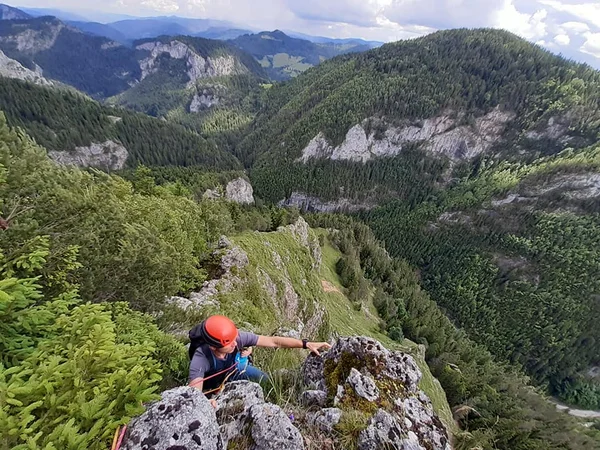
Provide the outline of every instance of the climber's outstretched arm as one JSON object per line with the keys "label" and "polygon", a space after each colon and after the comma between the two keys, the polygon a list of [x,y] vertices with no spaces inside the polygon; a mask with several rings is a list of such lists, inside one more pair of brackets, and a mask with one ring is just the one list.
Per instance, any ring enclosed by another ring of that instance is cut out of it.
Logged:
{"label": "climber's outstretched arm", "polygon": [[[278,348],[303,348],[303,341],[298,339],[286,337],[274,336],[265,336],[259,335],[258,337],[257,346],[261,347]],[[331,348],[331,345],[326,342],[306,342],[306,348],[316,355],[320,355],[319,350]]]}

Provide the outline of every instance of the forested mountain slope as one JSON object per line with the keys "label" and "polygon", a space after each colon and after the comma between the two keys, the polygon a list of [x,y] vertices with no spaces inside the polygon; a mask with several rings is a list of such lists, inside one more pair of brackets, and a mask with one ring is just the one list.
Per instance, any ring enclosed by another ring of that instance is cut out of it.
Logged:
{"label": "forested mountain slope", "polygon": [[597,324],[600,319],[600,252],[600,147],[596,146],[579,151],[567,150],[554,156],[540,159],[532,164],[506,163],[481,170],[456,186],[412,208],[404,202],[392,202],[362,215],[384,241],[391,253],[406,258],[421,269],[422,281],[432,296],[454,321],[498,356],[522,366],[539,384],[549,384],[552,392],[571,402],[593,409],[600,408],[600,386],[584,375],[600,362],[600,334]]}
{"label": "forested mountain slope", "polygon": [[140,77],[141,69],[137,63],[133,49],[129,48],[103,37],[87,35],[53,17],[41,17],[27,20],[0,21],[0,47],[6,55],[18,61],[28,68],[34,70],[38,66],[42,68],[44,76],[70,85],[97,98],[113,95],[126,89]]}
{"label": "forested mountain slope", "polygon": [[600,362],[597,331],[600,258],[598,252],[598,149],[600,126],[600,74],[591,68],[566,61],[506,32],[490,30],[451,30],[410,41],[390,44],[364,54],[338,57],[269,92],[267,105],[255,122],[255,128],[237,148],[238,155],[249,168],[257,196],[276,202],[291,197],[306,207],[364,209],[363,216],[394,255],[405,257],[420,269],[427,289],[454,322],[498,356],[523,366],[539,383],[549,383],[552,390],[596,406],[599,389],[577,375]]}
{"label": "forested mountain slope", "polygon": [[260,84],[268,78],[262,67],[253,57],[227,42],[186,36],[160,37],[137,41],[127,46],[103,37],[87,34],[52,17],[43,17],[27,20],[0,21],[0,49],[8,56],[36,73],[72,86],[96,99],[178,123],[205,136],[212,136],[223,133],[222,141],[226,146],[254,116],[262,90]]}
{"label": "forested mountain slope", "polygon": [[[106,107],[76,92],[42,87],[18,80],[0,77],[0,110],[4,110],[9,125],[22,127],[40,144],[53,153],[59,160],[85,166],[91,165],[106,169],[119,169],[126,165],[134,167],[138,164],[162,166],[167,165],[200,166],[207,168],[225,170],[241,168],[240,164],[235,157],[219,148],[214,142],[210,142],[184,127],[119,108]],[[94,148],[93,144],[101,144]]]}
{"label": "forested mountain slope", "polygon": [[291,37],[279,30],[262,32],[255,34],[245,34],[230,41],[236,46],[255,57],[265,69],[272,80],[281,81],[290,79],[325,60],[341,54],[366,51],[372,48],[369,44],[357,42],[339,43],[326,42],[322,43],[316,43],[303,39]]}
{"label": "forested mountain slope", "polygon": [[[389,44],[362,54],[342,56],[325,62],[292,82],[271,91],[267,105],[255,123],[254,130],[238,147],[238,156],[253,169],[256,187],[262,197],[278,202],[296,189],[322,198],[340,198],[340,186],[346,198],[363,198],[369,193],[378,201],[386,191],[392,197],[426,196],[436,183],[446,181],[466,170],[484,153],[501,158],[530,159],[562,150],[566,146],[580,148],[592,143],[598,138],[600,74],[590,68],[564,60],[509,33],[495,30],[453,30],[436,33],[419,39]],[[314,176],[323,172],[334,176]],[[286,177],[275,176],[284,170]]]}
{"label": "forested mountain slope", "polygon": [[32,17],[19,9],[10,6],[5,4],[0,4],[0,20],[6,20],[27,19]]}
{"label": "forested mountain slope", "polygon": [[234,132],[251,121],[256,107],[256,100],[261,91],[260,83],[266,79],[266,74],[260,65],[248,54],[226,42],[186,36],[164,37],[137,41],[133,44],[142,73],[139,82],[131,88],[109,99],[108,103],[121,105],[157,117],[163,117],[175,121],[206,135],[211,135],[225,131]]}

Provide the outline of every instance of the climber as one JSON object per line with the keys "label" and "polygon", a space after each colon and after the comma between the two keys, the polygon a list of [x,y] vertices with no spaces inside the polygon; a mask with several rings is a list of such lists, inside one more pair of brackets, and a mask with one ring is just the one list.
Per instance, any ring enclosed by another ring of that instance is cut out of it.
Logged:
{"label": "climber", "polygon": [[247,359],[253,346],[275,348],[302,348],[310,350],[314,354],[319,355],[319,350],[331,348],[330,344],[323,342],[310,342],[306,339],[301,340],[293,338],[273,336],[264,336],[238,330],[233,321],[224,316],[215,315],[208,318],[188,332],[190,339],[189,355],[190,359],[189,386],[199,388],[208,396],[217,393],[227,381],[240,380],[249,380],[258,382],[267,379],[267,375],[249,363]]}

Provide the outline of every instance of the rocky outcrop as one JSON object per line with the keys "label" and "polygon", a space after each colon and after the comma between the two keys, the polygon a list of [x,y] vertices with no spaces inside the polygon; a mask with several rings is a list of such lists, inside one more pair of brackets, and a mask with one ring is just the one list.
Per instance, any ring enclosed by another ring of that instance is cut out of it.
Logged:
{"label": "rocky outcrop", "polygon": [[39,29],[26,29],[19,33],[4,36],[0,38],[0,42],[12,43],[16,46],[16,50],[20,52],[32,54],[47,50],[53,47],[60,33],[66,27],[63,23],[56,19],[43,23],[43,26]]}
{"label": "rocky outcrop", "polygon": [[332,349],[321,358],[310,356],[305,362],[302,369],[304,382],[311,390],[306,396],[310,398],[318,398],[314,390],[321,390],[329,402],[342,411],[340,420],[351,411],[356,411],[368,417],[367,427],[360,432],[357,445],[359,449],[371,449],[386,448],[447,450],[451,448],[448,432],[434,410],[431,401],[419,387],[422,374],[412,356],[398,351],[392,352],[386,349],[377,341],[368,337],[339,338]]}
{"label": "rocky outcrop", "polygon": [[265,402],[261,387],[257,384],[245,381],[229,382],[216,401],[217,405],[215,409],[197,388],[182,387],[164,392],[160,401],[151,405],[145,413],[131,422],[121,448],[127,450],[221,450],[228,448],[246,448],[254,450],[300,450],[304,448],[302,436],[288,416],[279,406]]}
{"label": "rocky outcrop", "polygon": [[18,79],[35,83],[36,84],[46,86],[50,86],[54,84],[42,76],[42,70],[37,65],[35,71],[26,68],[17,61],[7,57],[0,49],[0,76]]}
{"label": "rocky outcrop", "polygon": [[203,393],[198,389],[187,387],[180,387],[162,393],[161,400],[149,406],[144,414],[132,420],[129,425],[121,447],[122,450],[146,450],[150,448],[157,450],[190,449],[221,450],[227,447],[223,445],[215,410]]}
{"label": "rocky outcrop", "polygon": [[240,177],[236,179],[229,182],[225,188],[226,198],[237,203],[244,204],[254,204],[253,190],[252,185],[245,179]]}
{"label": "rocky outcrop", "polygon": [[292,192],[289,198],[281,200],[277,205],[281,207],[296,207],[302,211],[331,212],[356,212],[362,210],[369,210],[373,208],[374,204],[365,202],[361,203],[353,202],[352,200],[341,198],[334,201],[324,201],[316,197],[314,197],[298,192]]}
{"label": "rocky outcrop", "polygon": [[55,162],[62,165],[82,167],[92,167],[107,170],[119,170],[124,168],[128,155],[127,149],[121,145],[111,140],[101,143],[93,143],[89,146],[85,147],[77,147],[72,151],[49,151],[48,154]]}
{"label": "rocky outcrop", "polygon": [[[281,328],[278,334],[299,338],[303,336],[317,336],[326,321],[325,308],[310,298],[302,297],[299,293],[301,288],[295,289],[294,279],[288,270],[290,254],[283,251],[276,251],[266,239],[264,242],[267,258],[270,258],[275,269],[268,273],[264,268],[250,265],[248,254],[240,247],[222,237],[218,248],[211,255],[214,265],[210,270],[212,279],[205,281],[199,291],[190,293],[189,298],[179,297],[168,298],[167,302],[185,310],[203,310],[208,307],[218,309],[220,302],[219,295],[234,293],[244,289],[253,283],[257,284],[267,302],[270,313],[274,313]],[[297,251],[304,253],[311,265],[307,264],[301,269],[310,272],[319,270],[322,259],[321,251],[318,239],[310,230],[305,220],[300,217],[294,224],[278,228],[277,233],[290,234],[301,248]],[[301,283],[307,283],[305,278]],[[288,235],[287,242],[291,240]]]}
{"label": "rocky outcrop", "polygon": [[453,162],[472,158],[490,149],[493,144],[499,140],[508,122],[514,118],[516,114],[496,108],[484,116],[475,119],[473,124],[458,126],[462,118],[457,114],[447,114],[423,120],[420,124],[401,127],[392,127],[378,119],[370,119],[378,124],[378,129],[385,129],[383,133],[376,131],[366,132],[368,120],[354,126],[347,132],[345,140],[338,146],[334,147],[328,143],[324,134],[320,132],[303,150],[299,161],[306,162],[312,158],[328,158],[332,160],[345,160],[365,163],[371,158],[397,156],[407,144],[422,144],[422,148],[433,154],[446,156]]}
{"label": "rocky outcrop", "polygon": [[206,89],[205,89],[200,93],[196,93],[193,97],[189,107],[189,112],[193,113],[197,113],[203,110],[209,109],[219,104],[220,102],[220,98]]}
{"label": "rocky outcrop", "polygon": [[562,144],[567,144],[571,137],[567,135],[569,129],[570,119],[567,117],[550,117],[544,127],[528,131],[525,133],[525,137],[529,139],[536,140],[546,139],[557,140]]}
{"label": "rocky outcrop", "polygon": [[279,406],[265,402],[262,389],[258,384],[242,381],[228,383],[217,399],[216,414],[225,448],[228,448],[229,443],[237,441],[245,441],[247,446],[242,448],[250,448],[254,450],[299,450],[304,448],[302,436],[288,416]]}
{"label": "rocky outcrop", "polygon": [[209,189],[203,194],[203,198],[212,199],[218,199],[223,197],[223,194],[228,200],[243,204],[253,204],[255,200],[253,196],[253,186],[245,179],[240,177],[229,182],[225,187],[219,186],[214,189]]}
{"label": "rocky outcrop", "polygon": [[588,172],[589,173],[571,174],[565,174],[555,177],[543,184],[525,189],[524,194],[530,197],[537,197],[554,193],[562,193],[568,199],[581,200],[600,197],[600,173]]}
{"label": "rocky outcrop", "polygon": [[[145,413],[130,423],[122,448],[126,450],[176,450],[212,450],[230,448],[245,448],[255,450],[300,450],[304,448],[303,430],[308,432],[306,439],[332,443],[331,448],[346,448],[339,438],[344,429],[341,425],[350,418],[363,417],[362,430],[355,419],[349,436],[343,436],[346,444],[351,438],[355,447],[364,450],[378,449],[451,450],[447,431],[435,413],[430,400],[418,387],[421,373],[412,357],[403,353],[389,351],[374,339],[366,337],[343,337],[323,357],[309,356],[303,366],[303,374],[306,382],[322,389],[307,391],[303,394],[304,406],[288,406],[285,411],[279,406],[266,402],[260,385],[246,381],[229,382],[216,398],[215,409],[198,389],[183,387],[164,392],[160,401],[150,405]],[[337,406],[330,405],[336,400]]]}
{"label": "rocky outcrop", "polygon": [[156,64],[159,56],[164,53],[169,54],[171,58],[178,59],[184,59],[187,65],[190,84],[194,84],[196,80],[207,77],[226,76],[243,73],[247,71],[232,55],[226,55],[215,57],[209,57],[205,58],[199,54],[187,45],[177,40],[166,43],[160,42],[148,42],[137,46],[137,50],[144,50],[150,52],[149,56],[143,59],[139,62],[142,73],[141,80],[157,70]]}

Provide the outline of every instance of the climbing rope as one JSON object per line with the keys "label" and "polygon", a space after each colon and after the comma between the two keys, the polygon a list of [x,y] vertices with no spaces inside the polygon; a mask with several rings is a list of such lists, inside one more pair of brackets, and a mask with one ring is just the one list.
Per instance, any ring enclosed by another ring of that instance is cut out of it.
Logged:
{"label": "climbing rope", "polygon": [[121,430],[121,426],[117,427],[113,440],[112,447],[111,445],[111,450],[119,450],[121,446],[127,427],[127,425],[123,425],[122,429]]}

